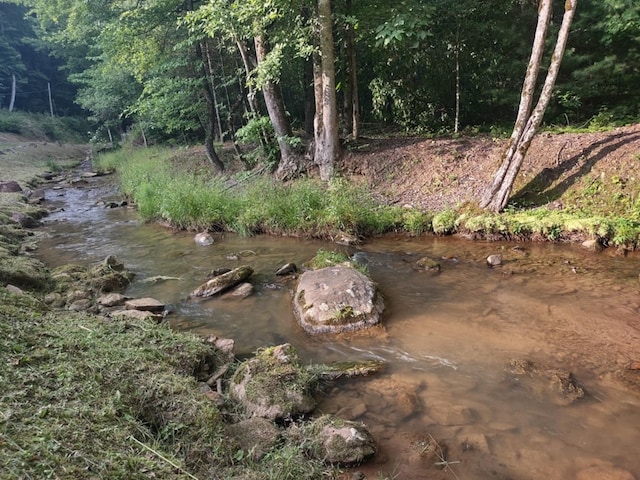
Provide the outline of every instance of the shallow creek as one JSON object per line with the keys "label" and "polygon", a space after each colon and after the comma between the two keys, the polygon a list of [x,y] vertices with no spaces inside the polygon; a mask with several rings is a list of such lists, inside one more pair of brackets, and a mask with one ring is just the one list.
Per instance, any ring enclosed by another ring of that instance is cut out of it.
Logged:
{"label": "shallow creek", "polygon": [[[262,346],[288,342],[295,346],[305,363],[375,359],[386,362],[383,373],[363,379],[340,381],[322,395],[319,410],[366,422],[379,443],[379,454],[360,469],[371,478],[432,479],[541,479],[640,478],[640,394],[625,388],[614,373],[640,357],[639,287],[640,255],[616,256],[611,250],[595,254],[575,245],[492,243],[429,236],[420,238],[386,237],[371,240],[356,249],[319,241],[261,236],[249,238],[218,234],[210,247],[196,247],[192,234],[140,223],[134,210],[125,208],[108,209],[99,203],[113,195],[115,189],[103,180],[92,180],[82,187],[46,191],[49,201],[65,209],[45,219],[46,238],[40,242],[38,255],[49,265],[97,262],[114,253],[137,277],[127,292],[128,296],[153,296],[171,306],[170,324],[175,328],[236,339],[236,354],[245,355]],[[385,299],[384,332],[341,338],[306,335],[298,326],[292,313],[291,296],[292,282],[284,283],[274,276],[275,269],[289,261],[301,266],[320,248],[345,251],[363,258]],[[588,396],[563,407],[530,391],[506,373],[510,359],[527,359],[573,372]],[[184,300],[213,268],[245,265],[253,267],[256,294],[243,300],[222,297],[198,302]],[[441,263],[440,274],[413,271],[412,262],[426,255]],[[448,447],[447,463],[425,454],[429,443],[435,440]],[[502,253],[505,265],[489,269],[484,260],[492,253]],[[158,275],[177,278],[154,283],[144,281]]]}

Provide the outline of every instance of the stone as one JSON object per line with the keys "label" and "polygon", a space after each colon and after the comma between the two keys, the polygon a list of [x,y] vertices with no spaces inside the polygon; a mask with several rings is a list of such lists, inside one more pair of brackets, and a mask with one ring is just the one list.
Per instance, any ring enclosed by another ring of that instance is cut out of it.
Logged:
{"label": "stone", "polygon": [[97,303],[105,307],[111,307],[120,306],[124,305],[126,300],[129,298],[124,295],[119,293],[109,293],[101,296],[97,299]]}
{"label": "stone", "polygon": [[42,203],[45,199],[45,190],[41,188],[29,192],[28,197],[28,202],[31,204],[37,204]]}
{"label": "stone", "polygon": [[276,276],[284,276],[295,273],[297,272],[297,268],[295,264],[293,263],[286,263],[286,264],[280,267],[275,273]]}
{"label": "stone", "polygon": [[190,297],[202,297],[204,298],[213,296],[247,280],[253,273],[253,269],[248,266],[242,266],[215,277],[209,280],[191,292]]}
{"label": "stone", "polygon": [[375,285],[369,278],[354,268],[343,264],[305,272],[300,276],[294,296],[294,312],[302,328],[309,333],[340,333],[363,329],[379,323],[384,309],[384,302]]}
{"label": "stone", "polygon": [[125,307],[127,310],[131,310],[148,311],[154,313],[162,313],[165,309],[165,304],[153,298],[147,297],[146,298],[132,299],[125,301]]}
{"label": "stone", "polygon": [[356,245],[360,242],[357,236],[342,232],[337,235],[333,240],[336,244],[350,246]]}
{"label": "stone", "polygon": [[440,264],[434,260],[428,257],[423,257],[415,262],[413,266],[415,270],[423,271],[440,272],[441,268]]}
{"label": "stone", "polygon": [[367,428],[363,423],[339,419],[329,415],[325,415],[310,423],[305,429],[307,436],[316,440],[309,453],[314,457],[329,464],[345,466],[359,464],[376,453],[377,450],[375,440]]}
{"label": "stone", "polygon": [[630,370],[640,370],[640,361],[632,361],[628,366],[627,368]]}
{"label": "stone", "polygon": [[524,388],[538,400],[549,401],[557,405],[564,406],[569,405],[579,399],[583,398],[586,394],[584,390],[579,384],[574,376],[571,372],[541,364],[528,360],[515,359],[510,361],[508,368],[509,373],[517,377],[506,379],[513,383]]}
{"label": "stone", "polygon": [[230,293],[231,296],[246,298],[250,296],[254,293],[254,286],[250,283],[246,282],[240,284],[233,288],[233,289]]}
{"label": "stone", "polygon": [[10,284],[7,284],[5,288],[6,290],[14,295],[18,296],[22,296],[24,295],[24,291],[18,287]]}
{"label": "stone", "polygon": [[245,361],[237,368],[230,382],[229,394],[249,416],[265,418],[272,421],[292,418],[309,413],[314,410],[316,403],[311,393],[311,383],[314,377],[307,369],[300,365],[297,353],[289,343],[272,347],[266,348],[257,352],[256,356]]}
{"label": "stone", "polygon": [[19,182],[13,181],[1,181],[0,184],[0,193],[11,193],[22,192],[23,190],[18,183]]}
{"label": "stone", "polygon": [[494,255],[489,255],[486,260],[488,266],[492,267],[497,266],[502,264],[502,256],[499,254],[492,254]]}
{"label": "stone", "polygon": [[12,220],[19,224],[22,228],[35,228],[40,226],[42,224],[37,220],[29,215],[22,213],[15,212],[11,215]]}
{"label": "stone", "polygon": [[208,246],[214,243],[214,240],[212,236],[207,232],[202,232],[195,235],[194,240],[197,246]]}
{"label": "stone", "polygon": [[90,299],[92,295],[89,290],[84,290],[78,289],[67,292],[66,299],[67,303],[70,304],[75,302],[79,300]]}
{"label": "stone", "polygon": [[280,440],[281,436],[279,429],[270,421],[259,417],[253,417],[228,426],[227,431],[228,435],[237,442],[239,446],[243,451],[248,452],[254,461],[259,461],[277,445]]}
{"label": "stone", "polygon": [[438,424],[446,426],[454,426],[472,424],[476,419],[477,415],[471,408],[460,405],[442,404],[444,405],[431,405],[429,412],[430,415]]}
{"label": "stone", "polygon": [[144,320],[154,318],[156,318],[156,315],[149,311],[131,310],[115,310],[117,311],[110,312],[109,316],[113,318],[124,318],[136,320]]}
{"label": "stone", "polygon": [[232,339],[220,338],[214,335],[213,335],[206,338],[204,342],[208,343],[221,352],[232,358],[234,355],[233,353],[235,345],[235,341]]}
{"label": "stone", "polygon": [[602,244],[596,239],[590,239],[583,242],[582,242],[581,246],[586,249],[593,252],[597,252],[603,249]]}
{"label": "stone", "polygon": [[92,303],[90,299],[80,299],[73,302],[68,306],[68,310],[79,312],[80,311],[85,311],[90,309],[92,305]]}
{"label": "stone", "polygon": [[578,472],[576,476],[576,480],[635,480],[635,476],[628,471],[623,469],[611,466],[595,466],[584,469]]}

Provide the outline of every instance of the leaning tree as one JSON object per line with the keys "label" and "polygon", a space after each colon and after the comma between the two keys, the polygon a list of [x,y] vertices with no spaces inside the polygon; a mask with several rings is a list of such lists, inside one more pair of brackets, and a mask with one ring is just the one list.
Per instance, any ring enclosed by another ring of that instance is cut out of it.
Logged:
{"label": "leaning tree", "polygon": [[547,75],[535,108],[531,109],[536,88],[536,82],[543,54],[546,36],[551,17],[553,0],[540,0],[538,14],[538,20],[531,55],[522,89],[518,113],[510,140],[504,154],[502,163],[495,175],[491,185],[481,200],[480,207],[498,212],[504,209],[508,201],[516,178],[531,143],[540,126],[545,111],[551,99],[553,90],[565,49],[571,25],[578,0],[565,0],[564,15],[558,34]]}

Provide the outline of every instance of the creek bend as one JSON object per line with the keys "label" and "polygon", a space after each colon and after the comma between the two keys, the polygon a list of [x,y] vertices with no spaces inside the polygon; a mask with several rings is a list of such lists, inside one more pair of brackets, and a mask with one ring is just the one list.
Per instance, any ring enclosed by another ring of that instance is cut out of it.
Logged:
{"label": "creek bend", "polygon": [[[378,455],[358,469],[375,479],[381,471],[391,478],[534,479],[640,478],[640,395],[617,380],[616,372],[640,357],[639,287],[640,255],[617,256],[610,250],[595,254],[575,245],[494,243],[428,236],[416,238],[386,236],[373,239],[358,247],[343,247],[323,241],[263,236],[246,238],[231,234],[215,234],[215,243],[207,248],[194,245],[194,232],[177,232],[158,225],[141,223],[134,210],[125,208],[107,209],[100,203],[115,195],[115,187],[102,177],[75,187],[45,192],[50,204],[63,208],[46,218],[37,256],[52,267],[68,263],[92,264],[114,254],[137,276],[126,295],[155,297],[171,307],[170,323],[174,328],[235,339],[237,356],[248,355],[259,347],[289,342],[297,349],[304,363],[377,359],[385,361],[385,371],[372,377],[336,383],[321,399],[319,410],[365,422],[380,445]],[[307,336],[298,325],[293,314],[291,292],[295,284],[278,282],[273,272],[288,261],[301,266],[321,248],[356,253],[367,262],[369,274],[385,297],[384,335]],[[527,359],[572,371],[588,395],[566,407],[540,398],[508,377],[505,370],[511,359]],[[250,264],[257,293],[245,299],[217,298],[201,301],[185,300],[212,269]],[[448,462],[438,469],[421,455],[431,438],[449,446]],[[443,268],[439,274],[412,270],[412,263],[425,255],[437,260]],[[498,268],[487,268],[485,258],[499,252],[506,262]],[[157,275],[177,278],[153,283],[144,281]]]}

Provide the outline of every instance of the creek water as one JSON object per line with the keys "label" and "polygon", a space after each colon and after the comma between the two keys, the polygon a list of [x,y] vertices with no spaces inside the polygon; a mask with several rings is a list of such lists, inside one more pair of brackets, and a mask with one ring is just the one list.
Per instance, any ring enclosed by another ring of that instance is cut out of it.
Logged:
{"label": "creek water", "polygon": [[[46,191],[50,203],[64,208],[46,218],[38,254],[50,267],[67,263],[93,263],[115,254],[137,277],[126,293],[131,296],[152,296],[168,304],[173,313],[168,317],[173,328],[235,339],[237,356],[248,355],[259,347],[287,342],[296,347],[304,363],[377,359],[385,362],[384,371],[371,377],[340,381],[322,393],[318,410],[365,422],[378,442],[379,452],[372,460],[358,468],[370,478],[434,479],[543,479],[640,478],[640,395],[619,381],[616,372],[640,357],[639,286],[640,256],[617,256],[608,250],[595,254],[575,245],[493,243],[429,236],[414,238],[387,236],[370,240],[356,249],[314,240],[260,236],[247,238],[220,233],[210,247],[197,247],[192,234],[140,222],[133,208],[106,209],[100,202],[114,195],[115,188],[102,178],[77,187]],[[355,254],[367,264],[369,274],[378,284],[386,303],[383,331],[346,337],[309,336],[300,329],[292,312],[291,292],[295,282],[275,278],[275,269],[290,261],[302,266],[321,248]],[[506,372],[511,359],[526,359],[572,372],[588,394],[570,405],[559,405],[550,394]],[[221,297],[198,302],[185,300],[213,268],[246,265],[253,267],[256,293],[245,299]],[[440,274],[414,271],[412,263],[426,255],[442,264]],[[495,252],[503,255],[504,265],[490,269],[484,259]],[[448,453],[427,454],[436,440]],[[174,278],[156,283],[145,281],[157,275]]]}

